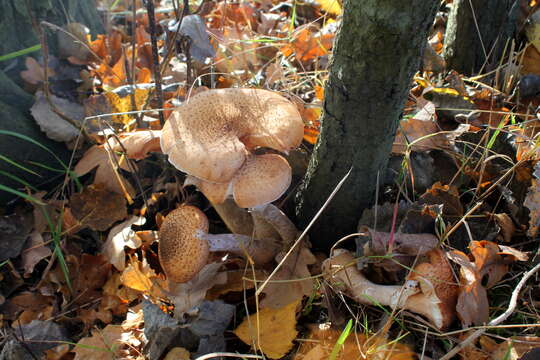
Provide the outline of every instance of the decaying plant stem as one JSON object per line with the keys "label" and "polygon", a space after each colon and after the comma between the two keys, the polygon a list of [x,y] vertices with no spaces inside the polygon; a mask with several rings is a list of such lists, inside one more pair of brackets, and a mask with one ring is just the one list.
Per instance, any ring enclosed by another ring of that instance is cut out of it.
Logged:
{"label": "decaying plant stem", "polygon": [[[156,33],[157,33],[155,18],[154,5],[153,0],[145,0],[144,2],[146,7],[149,20],[149,27],[151,40],[152,54],[152,70],[154,75],[155,91],[156,96],[158,103],[158,108],[163,109],[164,105],[162,88],[160,67]],[[165,122],[164,116],[162,111],[159,111],[159,120],[162,127]]]}

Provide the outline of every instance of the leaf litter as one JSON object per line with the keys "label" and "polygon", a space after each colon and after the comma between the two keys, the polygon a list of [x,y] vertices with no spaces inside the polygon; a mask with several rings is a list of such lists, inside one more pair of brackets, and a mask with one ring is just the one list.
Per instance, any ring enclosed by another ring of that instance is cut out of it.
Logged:
{"label": "leaf litter", "polygon": [[[126,359],[193,358],[214,352],[263,353],[267,358],[322,359],[328,358],[413,359],[428,354],[434,359],[448,349],[444,334],[425,335],[424,328],[438,329],[412,310],[395,312],[378,304],[360,305],[346,298],[347,290],[332,295],[328,288],[342,288],[345,284],[333,284],[321,264],[328,254],[313,253],[306,238],[285,258],[292,240],[281,238],[273,224],[244,213],[241,218],[254,222],[247,225],[283,244],[274,261],[261,265],[235,253],[215,253],[200,273],[182,285],[166,279],[158,257],[158,231],[166,214],[184,202],[199,207],[209,216],[210,234],[224,233],[229,224],[214,212],[203,194],[183,185],[184,175],[169,165],[161,153],[161,128],[156,107],[149,15],[138,11],[133,19],[131,4],[121,1],[116,3],[120,21],[108,33],[90,37],[82,24],[71,23],[64,27],[80,41],[59,37],[61,53],[49,56],[47,67],[50,95],[40,91],[45,79],[44,59],[27,57],[21,77],[37,98],[31,114],[48,137],[74,145],[82,129],[94,143],[76,147],[74,169],[78,182],[67,179],[61,191],[31,194],[46,204],[32,208],[22,201],[0,217],[1,293],[3,355],[31,353],[46,359]],[[538,92],[538,15],[532,16],[524,32],[531,44],[522,53],[512,52],[506,66],[515,76],[499,86],[450,71],[446,78],[443,58],[445,11],[438,14],[424,57],[424,69],[415,76],[393,146],[389,172],[383,176],[381,202],[360,216],[353,267],[379,286],[416,285],[438,302],[444,298],[435,292],[441,279],[416,269],[435,251],[451,259],[454,277],[445,285],[459,289],[455,306],[449,310],[460,319],[450,324],[457,335],[446,339],[454,345],[466,341],[468,327],[485,324],[505,307],[516,280],[534,257],[539,225],[537,120]],[[166,114],[204,88],[262,87],[287,94],[298,109],[304,123],[304,147],[310,152],[318,137],[329,60],[342,9],[339,1],[315,0],[302,3],[267,1],[205,4],[198,12],[181,17],[167,1],[156,2],[161,67]],[[526,287],[517,311],[505,327],[489,333],[461,350],[460,357],[468,359],[524,359],[538,347],[537,285]],[[77,129],[50,109],[50,103],[81,125]],[[344,319],[355,318],[353,330],[342,340]],[[516,336],[510,326],[524,327],[526,336]],[[293,186],[279,203],[286,210]],[[535,7],[522,1],[520,11],[534,11]],[[282,266],[271,278],[267,278],[278,263]],[[254,293],[268,279],[260,297]],[[414,288],[404,295],[417,296]]]}

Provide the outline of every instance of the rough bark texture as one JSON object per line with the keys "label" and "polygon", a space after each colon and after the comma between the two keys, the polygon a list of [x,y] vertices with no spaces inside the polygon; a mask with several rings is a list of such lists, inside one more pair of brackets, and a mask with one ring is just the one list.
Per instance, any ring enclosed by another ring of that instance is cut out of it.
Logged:
{"label": "rough bark texture", "polygon": [[354,232],[362,211],[373,203],[378,173],[383,175],[397,126],[413,75],[417,69],[424,49],[429,28],[432,24],[439,0],[346,0],[341,28],[335,42],[329,78],[325,88],[325,98],[320,137],[315,147],[304,182],[297,196],[297,215],[302,226],[306,226],[340,180],[352,166],[352,173],[340,191],[315,225],[309,236],[316,248],[328,248],[342,236]]}
{"label": "rough bark texture", "polygon": [[445,47],[443,52],[448,69],[452,69],[466,75],[477,74],[483,67],[484,73],[498,66],[507,41],[512,38],[515,30],[515,18],[513,14],[517,14],[517,6],[512,9],[516,2],[515,0],[454,0],[448,21],[445,37]]}

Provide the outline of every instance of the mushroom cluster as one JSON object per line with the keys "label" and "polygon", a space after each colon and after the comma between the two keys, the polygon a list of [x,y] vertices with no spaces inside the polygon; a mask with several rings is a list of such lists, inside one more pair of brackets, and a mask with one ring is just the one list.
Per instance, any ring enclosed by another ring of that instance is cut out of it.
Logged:
{"label": "mushroom cluster", "polygon": [[162,151],[169,156],[169,161],[178,169],[190,175],[188,183],[196,185],[214,205],[223,203],[231,194],[241,208],[251,208],[274,201],[286,191],[291,181],[291,169],[286,159],[276,154],[255,155],[254,150],[258,148],[266,148],[285,153],[299,146],[303,137],[303,121],[295,105],[281,95],[267,90],[228,88],[204,91],[195,95],[185,104],[175,109],[163,127],[161,142]]}
{"label": "mushroom cluster", "polygon": [[379,285],[368,280],[356,267],[356,260],[350,252],[339,248],[333,255],[323,263],[325,277],[333,283],[344,287],[346,292],[360,303],[369,304],[377,304],[389,306],[394,309],[404,309],[424,316],[439,329],[444,329],[451,325],[456,315],[455,309],[459,288],[447,259],[443,251],[439,249],[434,249],[427,253],[428,261],[420,263],[413,268],[404,286]]}
{"label": "mushroom cluster", "polygon": [[[239,89],[229,88],[204,91],[195,95],[184,104],[174,110],[162,129],[161,148],[175,167],[187,174],[186,185],[195,185],[206,196],[233,234],[208,235],[208,220],[200,210],[191,206],[182,206],[167,215],[161,227],[159,255],[164,270],[169,279],[178,282],[188,281],[206,264],[209,251],[226,251],[249,256],[255,263],[262,263],[272,260],[279,248],[276,239],[288,244],[296,237],[297,230],[293,223],[276,207],[270,204],[282,196],[291,183],[291,168],[284,156],[263,150],[268,149],[285,154],[300,145],[303,137],[303,121],[295,105],[279,94],[262,89]],[[248,214],[246,208],[252,209]]]}

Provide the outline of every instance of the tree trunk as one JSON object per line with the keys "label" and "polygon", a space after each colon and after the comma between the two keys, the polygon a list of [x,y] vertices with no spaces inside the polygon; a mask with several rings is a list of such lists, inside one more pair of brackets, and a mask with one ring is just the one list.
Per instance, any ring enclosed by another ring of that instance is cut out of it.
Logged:
{"label": "tree trunk", "polygon": [[297,215],[302,226],[306,226],[344,175],[352,168],[350,176],[311,231],[310,238],[315,247],[327,249],[342,236],[354,232],[362,211],[374,202],[378,174],[383,175],[397,126],[410,86],[412,77],[418,68],[439,1],[435,0],[345,0],[342,23],[334,47],[329,79],[325,87],[325,97],[320,136],[311,159],[306,176],[297,196]]}
{"label": "tree trunk", "polygon": [[510,10],[516,4],[516,0],[454,0],[448,21],[445,37],[445,46],[443,54],[447,63],[447,68],[455,70],[465,75],[478,74],[482,69],[486,72],[491,70],[498,66],[505,47],[514,34],[516,25],[515,18],[511,14],[517,14],[517,5],[514,12]]}

